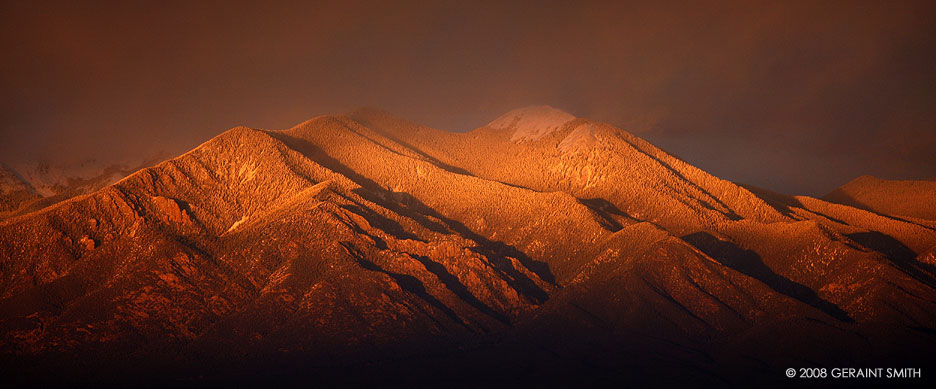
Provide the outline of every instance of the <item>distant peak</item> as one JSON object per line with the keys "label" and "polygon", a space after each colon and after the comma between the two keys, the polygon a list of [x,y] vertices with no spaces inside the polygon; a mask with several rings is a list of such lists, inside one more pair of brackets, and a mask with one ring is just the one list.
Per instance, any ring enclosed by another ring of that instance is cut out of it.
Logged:
{"label": "distant peak", "polygon": [[882,180],[881,178],[870,175],[862,175],[852,180],[855,181],[878,181]]}
{"label": "distant peak", "polygon": [[541,116],[550,115],[561,115],[574,118],[574,116],[560,109],[547,105],[535,105],[514,109],[500,116],[503,117],[525,115],[537,115]]}
{"label": "distant peak", "polygon": [[495,129],[513,129],[514,133],[511,137],[511,141],[535,141],[550,133],[559,129],[567,123],[576,119],[576,117],[564,111],[545,105],[540,106],[532,106],[513,110],[504,114],[488,124],[487,127]]}

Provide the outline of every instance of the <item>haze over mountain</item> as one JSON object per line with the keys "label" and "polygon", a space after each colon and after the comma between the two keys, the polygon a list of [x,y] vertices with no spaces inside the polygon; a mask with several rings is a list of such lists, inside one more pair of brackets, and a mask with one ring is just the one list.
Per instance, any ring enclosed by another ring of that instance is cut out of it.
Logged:
{"label": "haze over mountain", "polygon": [[936,179],[930,180],[887,180],[869,176],[861,176],[837,189],[822,198],[826,200],[839,203],[888,215],[936,220]]}
{"label": "haze over mountain", "polygon": [[26,162],[41,160],[67,164],[100,157],[128,158],[162,149],[180,155],[223,129],[238,126],[281,129],[320,114],[348,111],[363,105],[378,106],[432,128],[467,132],[514,108],[534,104],[548,104],[625,129],[719,177],[784,193],[820,196],[858,176],[868,174],[887,179],[936,178],[936,38],[936,2],[927,0],[825,2],[806,0],[776,1],[519,1],[331,0],[309,1],[82,1],[6,1],[0,16],[0,52],[11,53],[0,64],[0,161]]}
{"label": "haze over mountain", "polygon": [[75,196],[90,193],[115,182],[142,168],[151,166],[167,158],[166,153],[157,153],[145,159],[115,163],[104,160],[90,160],[80,163],[63,165],[51,164],[47,161],[21,163],[11,166],[0,163],[0,220],[5,218],[38,210]]}
{"label": "haze over mountain", "polygon": [[722,180],[621,129],[544,106],[514,110],[467,134],[436,130],[374,108],[317,117],[285,130],[231,129],[180,156],[136,172],[99,190],[0,221],[0,340],[9,374],[29,381],[48,369],[89,382],[156,379],[199,384],[256,379],[351,382],[376,377],[425,386],[440,378],[470,382],[574,384],[688,382],[703,384],[785,383],[784,368],[815,366],[932,366],[936,338],[936,220],[896,217],[804,196],[789,196]]}

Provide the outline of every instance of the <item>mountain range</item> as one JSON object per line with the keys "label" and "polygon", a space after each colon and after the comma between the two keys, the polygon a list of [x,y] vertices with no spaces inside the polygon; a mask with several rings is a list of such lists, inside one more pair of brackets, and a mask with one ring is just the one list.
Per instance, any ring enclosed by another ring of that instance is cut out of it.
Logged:
{"label": "mountain range", "polygon": [[[936,341],[936,219],[933,181],[897,182],[863,177],[822,198],[791,196],[720,179],[621,129],[545,106],[514,110],[471,132],[456,133],[433,129],[373,108],[317,117],[285,130],[231,129],[180,156],[128,173],[119,180],[44,206],[13,213],[0,222],[0,351],[7,376],[31,384],[52,369],[73,382],[131,382],[142,378],[197,385],[223,382],[386,383],[430,386],[437,382],[564,385],[671,382],[744,386],[752,382],[786,384],[785,368],[826,367],[933,366]],[[3,206],[9,212],[38,197],[28,184],[7,184]],[[8,169],[0,177],[12,183],[17,174]]]}
{"label": "mountain range", "polygon": [[0,164],[0,220],[14,216],[29,213],[49,206],[72,197],[93,192],[115,182],[140,169],[154,165],[169,157],[164,153],[158,153],[140,161],[112,163],[92,159],[73,164],[53,164],[47,161],[41,161],[34,163]]}

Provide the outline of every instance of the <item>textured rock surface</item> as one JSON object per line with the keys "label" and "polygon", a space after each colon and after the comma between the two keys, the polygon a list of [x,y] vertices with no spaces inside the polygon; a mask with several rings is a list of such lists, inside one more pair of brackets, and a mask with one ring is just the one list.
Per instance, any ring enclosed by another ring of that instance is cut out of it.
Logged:
{"label": "textured rock surface", "polygon": [[579,383],[640,379],[653,370],[675,381],[744,382],[745,375],[781,377],[783,367],[834,363],[851,366],[903,357],[932,361],[936,318],[936,284],[932,257],[936,239],[933,225],[889,217],[811,198],[785,196],[720,180],[607,123],[572,118],[520,142],[513,138],[523,123],[552,123],[558,114],[550,110],[548,118],[529,117],[459,135],[426,128],[373,109],[342,116],[322,116],[280,132],[235,127],[179,157],[145,169],[101,190],[0,222],[0,348],[9,359],[27,367],[70,366],[77,375],[119,370],[124,374],[160,374],[167,379],[223,379],[240,375],[337,376],[355,370],[433,374],[459,370],[544,379],[569,372],[592,372]]}

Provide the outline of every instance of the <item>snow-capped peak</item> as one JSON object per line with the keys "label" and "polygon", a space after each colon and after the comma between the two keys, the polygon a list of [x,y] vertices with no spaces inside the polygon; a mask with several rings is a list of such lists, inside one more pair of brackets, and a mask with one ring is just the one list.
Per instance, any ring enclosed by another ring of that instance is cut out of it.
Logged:
{"label": "snow-capped peak", "polygon": [[550,133],[559,129],[565,124],[577,118],[576,117],[564,111],[548,106],[533,106],[513,110],[501,116],[488,124],[487,127],[495,129],[513,129],[514,133],[511,137],[511,141],[535,141]]}

